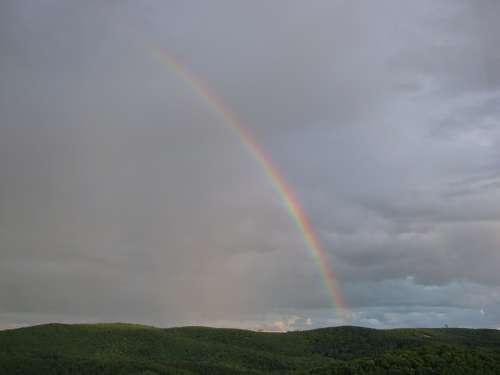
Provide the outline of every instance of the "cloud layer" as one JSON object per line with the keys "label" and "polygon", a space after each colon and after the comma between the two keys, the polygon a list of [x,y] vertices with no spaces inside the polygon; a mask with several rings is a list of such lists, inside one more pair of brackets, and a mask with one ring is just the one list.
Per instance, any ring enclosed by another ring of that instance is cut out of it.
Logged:
{"label": "cloud layer", "polygon": [[155,47],[166,48],[224,99],[271,157],[302,202],[329,255],[356,324],[377,327],[412,326],[500,326],[500,260],[498,228],[500,217],[500,70],[498,2],[488,0],[471,2],[319,1],[309,4],[297,1],[253,2],[216,1],[200,5],[187,2],[88,2],[76,4],[48,1],[4,1],[0,6],[0,290],[0,328],[49,321],[137,321],[165,326],[191,323],[282,330],[341,324],[319,273],[298,232],[259,166],[218,114],[156,55]]}

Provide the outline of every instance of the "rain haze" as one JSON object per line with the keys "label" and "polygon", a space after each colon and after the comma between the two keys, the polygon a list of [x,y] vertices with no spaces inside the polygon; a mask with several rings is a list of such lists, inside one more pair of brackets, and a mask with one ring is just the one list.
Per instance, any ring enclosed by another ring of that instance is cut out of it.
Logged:
{"label": "rain haze", "polygon": [[316,257],[286,206],[286,198],[276,188],[251,149],[214,104],[161,55],[164,50],[223,101],[257,143],[296,196],[322,246],[351,317],[349,324],[378,328],[405,327],[500,327],[500,30],[498,1],[205,1],[20,1],[1,1],[0,14],[0,329],[50,322],[138,322],[165,327],[196,324],[270,330],[304,329],[345,324]]}

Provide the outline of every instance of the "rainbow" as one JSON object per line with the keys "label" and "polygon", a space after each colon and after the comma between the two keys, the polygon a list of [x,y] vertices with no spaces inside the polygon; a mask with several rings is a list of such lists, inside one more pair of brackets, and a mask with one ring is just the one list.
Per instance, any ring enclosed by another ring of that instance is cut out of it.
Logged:
{"label": "rainbow", "polygon": [[189,84],[195,92],[199,94],[224,120],[235,133],[248,150],[255,160],[263,169],[274,189],[281,198],[290,216],[300,231],[305,244],[310,251],[320,271],[325,284],[331,296],[332,306],[336,307],[344,321],[350,321],[350,314],[339,287],[326,253],[305,212],[301,205],[282,176],[251,133],[244,127],[236,116],[228,107],[221,98],[212,91],[201,81],[192,74],[185,66],[178,62],[174,56],[165,49],[160,47],[153,47],[154,52],[185,82]]}

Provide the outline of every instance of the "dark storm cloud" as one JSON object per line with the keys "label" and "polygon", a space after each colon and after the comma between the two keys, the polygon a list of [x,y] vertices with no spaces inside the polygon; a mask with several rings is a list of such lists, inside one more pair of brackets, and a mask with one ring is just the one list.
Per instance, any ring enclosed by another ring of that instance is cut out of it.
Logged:
{"label": "dark storm cloud", "polygon": [[165,325],[194,323],[282,329],[303,328],[342,323],[330,308],[331,302],[318,269],[282,203],[252,157],[219,115],[154,53],[155,46],[166,48],[228,103],[274,161],[303,204],[328,253],[353,312],[353,323],[377,327],[412,325],[443,325],[498,326],[498,252],[500,139],[499,106],[498,4],[493,1],[462,2],[336,1],[294,2],[250,2],[216,1],[199,4],[184,2],[61,2],[3,1],[0,11],[0,310],[0,327],[49,321],[81,321],[124,320]]}

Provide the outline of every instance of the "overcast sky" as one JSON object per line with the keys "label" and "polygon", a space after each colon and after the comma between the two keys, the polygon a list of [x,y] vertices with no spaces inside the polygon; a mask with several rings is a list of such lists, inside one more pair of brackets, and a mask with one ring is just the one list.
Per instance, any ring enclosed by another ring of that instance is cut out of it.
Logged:
{"label": "overcast sky", "polygon": [[351,324],[373,327],[432,326],[500,327],[500,2],[494,0],[420,1],[113,1],[13,0],[0,2],[0,328],[48,322],[128,321],[165,326],[192,324],[273,329],[300,329],[342,324],[324,285],[319,270],[282,203],[260,167],[217,112],[158,57],[155,48],[164,47],[226,102],[272,159],[302,203],[327,252],[353,318]]}

